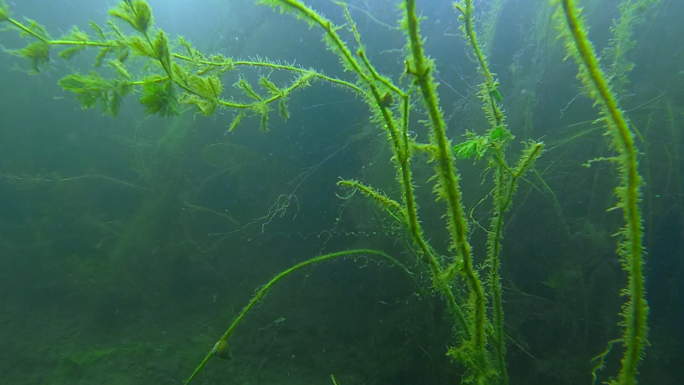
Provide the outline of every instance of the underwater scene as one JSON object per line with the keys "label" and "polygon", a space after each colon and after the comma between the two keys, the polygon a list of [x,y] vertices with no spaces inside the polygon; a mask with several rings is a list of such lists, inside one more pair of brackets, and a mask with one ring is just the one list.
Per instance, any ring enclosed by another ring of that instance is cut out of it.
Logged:
{"label": "underwater scene", "polygon": [[125,385],[302,385],[572,385],[684,384],[684,2],[675,0],[0,0],[0,385],[84,384]]}

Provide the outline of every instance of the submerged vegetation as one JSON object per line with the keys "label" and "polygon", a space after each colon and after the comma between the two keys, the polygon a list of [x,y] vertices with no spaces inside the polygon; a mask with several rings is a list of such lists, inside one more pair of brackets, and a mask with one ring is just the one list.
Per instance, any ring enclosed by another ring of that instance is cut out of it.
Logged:
{"label": "submerged vegetation", "polygon": [[[183,36],[174,40],[155,22],[151,6],[144,0],[123,0],[109,10],[110,22],[105,26],[90,21],[90,33],[77,27],[55,40],[38,21],[16,19],[8,5],[0,2],[0,25],[28,40],[27,46],[6,52],[27,59],[33,74],[46,71],[53,51],[67,61],[87,51],[97,51],[92,68],[75,70],[57,81],[61,88],[73,94],[84,109],[99,107],[107,116],[120,117],[125,99],[136,95],[146,114],[176,119],[152,149],[155,161],[146,160],[142,142],[129,142],[140,182],[113,181],[148,193],[122,228],[95,218],[91,221],[106,230],[107,237],[118,237],[106,266],[113,268],[143,243],[161,237],[187,236],[192,230],[167,235],[158,224],[177,220],[169,217],[172,208],[209,213],[239,228],[228,235],[247,231],[242,222],[231,215],[195,204],[205,186],[210,186],[213,178],[255,165],[237,150],[220,153],[217,147],[204,147],[203,156],[222,167],[179,198],[170,192],[183,181],[183,158],[191,150],[183,144],[193,135],[185,117],[198,115],[222,121],[226,112],[234,116],[224,123],[226,135],[247,128],[256,117],[263,132],[279,129],[270,119],[277,113],[285,122],[300,112],[291,112],[293,95],[317,83],[343,89],[364,102],[370,115],[368,124],[385,138],[395,177],[391,184],[379,179],[380,186],[360,179],[340,179],[337,185],[345,191],[345,202],[358,192],[372,202],[370,210],[390,221],[388,237],[401,241],[400,258],[395,245],[391,250],[342,244],[339,250],[314,255],[281,272],[257,290],[242,311],[232,311],[233,320],[228,329],[211,344],[199,337],[207,353],[184,383],[195,383],[212,357],[230,355],[230,341],[238,325],[249,322],[248,316],[272,292],[278,292],[280,280],[310,265],[353,256],[385,261],[406,276],[421,299],[430,302],[429,293],[437,293],[445,309],[444,333],[434,335],[441,340],[442,353],[451,359],[462,384],[503,385],[522,381],[509,373],[508,347],[514,346],[531,356],[516,340],[514,325],[525,316],[515,313],[515,322],[507,323],[502,276],[515,256],[502,257],[508,242],[516,243],[515,237],[504,239],[508,223],[519,199],[521,184],[544,195],[560,218],[550,221],[566,230],[569,248],[581,248],[584,241],[598,255],[605,252],[604,237],[588,221],[578,233],[570,235],[562,207],[566,202],[558,198],[543,175],[558,159],[539,167],[549,146],[531,138],[531,119],[522,126],[508,124],[506,86],[490,68],[491,45],[505,1],[492,1],[492,17],[481,31],[474,0],[462,0],[452,3],[453,17],[459,20],[461,37],[476,68],[478,80],[470,101],[478,99],[483,126],[459,126],[450,131],[451,107],[440,100],[438,63],[430,55],[421,27],[430,22],[421,17],[415,0],[402,0],[399,27],[405,37],[403,73],[385,75],[375,66],[351,10],[344,2],[336,3],[345,23],[337,24],[300,0],[256,0],[282,13],[290,14],[322,32],[324,44],[338,58],[346,76],[325,75],[323,68],[308,68],[260,57],[246,60],[203,52]],[[609,321],[622,327],[622,337],[608,339],[605,352],[594,351],[595,361],[583,369],[598,384],[602,368],[612,372],[600,381],[614,385],[636,385],[647,346],[649,304],[646,299],[644,256],[645,220],[642,216],[643,166],[638,163],[645,146],[622,103],[633,67],[627,53],[636,46],[634,31],[659,4],[656,0],[622,1],[607,50],[601,55],[597,52],[575,0],[553,0],[547,12],[565,45],[564,52],[577,62],[581,91],[600,111],[593,128],[552,144],[552,149],[568,144],[595,130],[604,131],[613,155],[595,154],[586,166],[598,167],[605,162],[614,166],[618,175],[610,180],[616,199],[613,209],[622,213],[615,259],[621,262],[626,281],[621,318]],[[565,271],[548,278],[543,285],[571,297],[584,267],[568,259]],[[298,203],[293,193],[279,195],[260,228]],[[72,360],[81,367],[115,350],[100,349],[74,355]],[[471,189],[463,180],[471,162],[478,171],[481,186]],[[42,183],[67,180],[3,175],[8,180]],[[548,37],[538,25],[538,34],[529,36],[538,47]],[[621,344],[621,367],[607,356]],[[433,187],[431,196],[417,187],[429,182]],[[225,85],[227,75],[238,77],[232,88]],[[488,226],[474,218],[484,209]],[[512,114],[531,114],[531,104]],[[266,70],[254,82],[252,70]],[[273,73],[285,73],[291,80],[283,81]],[[510,290],[522,292],[511,278]],[[558,252],[559,258],[572,254],[572,250]],[[197,355],[182,357],[183,362],[197,359]],[[510,105],[522,106],[522,95]],[[541,224],[541,215],[530,214]],[[88,268],[76,259],[73,264]],[[376,148],[377,155],[388,155]]]}

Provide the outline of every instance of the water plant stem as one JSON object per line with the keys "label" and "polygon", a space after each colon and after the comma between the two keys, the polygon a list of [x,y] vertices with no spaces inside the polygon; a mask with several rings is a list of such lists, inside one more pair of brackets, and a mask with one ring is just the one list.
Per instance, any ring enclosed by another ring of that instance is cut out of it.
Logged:
{"label": "water plant stem", "polygon": [[625,226],[621,232],[623,239],[618,249],[624,269],[628,272],[628,287],[624,292],[629,298],[622,311],[624,330],[622,340],[624,350],[621,369],[616,380],[611,380],[609,384],[626,385],[635,385],[638,369],[647,341],[648,328],[647,321],[649,308],[645,296],[642,250],[643,233],[641,213],[639,207],[642,179],[638,172],[637,151],[633,134],[620,109],[615,94],[611,91],[606,78],[599,65],[599,61],[592,44],[589,40],[578,9],[574,0],[558,0],[559,5],[556,19],[562,22],[560,29],[566,40],[566,49],[574,56],[580,67],[579,76],[589,89],[589,95],[599,106],[618,156],[614,159],[617,164],[620,177],[620,184],[616,190],[619,201],[616,207],[622,210]]}
{"label": "water plant stem", "polygon": [[[278,274],[258,290],[247,305],[245,306],[218,341],[227,341],[237,327],[251,310],[258,304],[275,284],[285,277],[294,272],[308,266],[333,259],[349,257],[355,255],[373,255],[387,260],[391,263],[400,267],[411,276],[412,275],[399,261],[385,253],[376,250],[366,249],[356,249],[332,253],[319,256],[300,263]],[[190,384],[195,377],[199,374],[204,367],[215,354],[215,350],[213,348],[197,367],[189,378],[185,380],[184,385]]]}

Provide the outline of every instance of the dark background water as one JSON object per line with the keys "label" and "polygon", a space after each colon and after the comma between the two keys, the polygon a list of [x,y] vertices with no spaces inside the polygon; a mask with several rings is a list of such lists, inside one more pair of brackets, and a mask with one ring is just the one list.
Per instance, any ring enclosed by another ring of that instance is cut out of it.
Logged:
{"label": "dark background water", "polygon": [[[98,109],[82,110],[75,98],[57,85],[58,79],[72,71],[89,72],[96,53],[88,50],[66,63],[53,51],[49,69],[33,77],[25,60],[3,53],[0,64],[0,384],[164,384],[180,382],[190,374],[257,289],[289,266],[323,253],[356,248],[380,249],[405,263],[428,293],[425,297],[397,266],[365,256],[322,264],[286,277],[245,320],[230,340],[233,361],[212,360],[198,384],[327,383],[332,372],[342,384],[443,384],[459,382],[461,368],[444,356],[452,341],[452,321],[444,315],[442,299],[429,292],[430,280],[407,246],[408,238],[391,217],[367,199],[336,187],[339,178],[358,179],[400,200],[384,132],[372,124],[364,102],[350,92],[318,82],[289,96],[289,120],[271,112],[268,133],[259,130],[259,117],[247,117],[233,133],[226,133],[235,111],[223,110],[206,119],[191,108],[175,118],[146,117],[134,95],[125,98],[121,114],[113,120]],[[513,164],[524,140],[543,140],[547,149],[520,186],[506,220],[502,270],[511,383],[577,384],[591,381],[592,359],[621,334],[619,314],[626,277],[615,252],[622,220],[620,211],[608,211],[615,203],[616,170],[609,161],[586,162],[613,154],[591,101],[582,94],[575,63],[565,57],[545,0],[475,1],[481,41],[493,72],[498,74],[510,131],[517,137],[508,153]],[[645,180],[642,204],[651,343],[641,368],[641,383],[677,384],[681,377],[684,275],[684,78],[681,3],[662,0],[645,8],[644,23],[634,25],[635,46],[626,57],[635,65],[618,97],[638,136],[640,171]],[[174,38],[182,34],[200,51],[245,59],[261,57],[309,67],[354,82],[321,40],[321,29],[246,1],[151,1],[157,26]],[[461,141],[466,130],[482,133],[488,127],[475,94],[481,81],[450,1],[419,2],[426,51],[436,62],[441,104],[453,143]],[[405,37],[395,26],[400,14],[394,1],[350,1],[350,9],[376,70],[402,84]],[[56,38],[76,24],[86,31],[89,19],[105,26],[109,3],[97,1],[43,2],[9,2],[13,17],[37,19]],[[489,222],[491,180],[480,161],[457,160],[477,264],[487,255],[483,227]],[[440,254],[449,255],[443,204],[432,196],[432,165],[420,154],[412,162],[422,222],[430,243]],[[600,53],[608,46],[619,1],[583,1],[592,40]],[[247,99],[230,85],[243,76],[257,88],[258,76],[268,74],[277,85],[286,86],[293,74],[241,68],[222,76],[226,98]],[[320,0],[311,5],[336,23],[346,23],[339,5]],[[419,141],[427,142],[420,102],[415,103],[412,128]],[[604,380],[618,372],[621,350],[615,347],[600,378]],[[15,31],[3,31],[0,42],[8,50],[25,44]],[[347,43],[354,37],[342,30]]]}

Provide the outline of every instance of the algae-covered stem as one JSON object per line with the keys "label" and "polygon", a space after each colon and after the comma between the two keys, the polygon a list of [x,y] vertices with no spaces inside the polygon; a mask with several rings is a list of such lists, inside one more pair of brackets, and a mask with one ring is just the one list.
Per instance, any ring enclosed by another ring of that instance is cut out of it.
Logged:
{"label": "algae-covered stem", "polygon": [[[493,209],[490,228],[487,232],[488,255],[487,255],[489,295],[491,299],[492,316],[492,334],[494,342],[495,354],[501,384],[505,385],[509,382],[505,358],[506,350],[503,326],[504,322],[502,291],[500,280],[500,253],[503,234],[504,214],[508,208],[517,185],[517,179],[526,169],[521,170],[521,174],[517,175],[507,166],[504,153],[507,139],[504,135],[499,141],[492,141],[490,145],[493,159],[489,162],[494,163],[494,188],[492,192]],[[494,76],[490,71],[486,58],[479,46],[473,18],[474,8],[471,0],[465,0],[463,4],[453,3],[453,7],[461,13],[460,19],[463,23],[462,30],[478,61],[479,65],[478,71],[484,78],[480,95],[483,101],[483,108],[490,124],[489,133],[499,130],[503,133],[506,129],[504,115],[498,103],[503,99],[497,89],[498,83]],[[530,165],[541,152],[541,145],[537,144],[536,149],[528,154]]]}
{"label": "algae-covered stem", "polygon": [[435,83],[432,73],[434,65],[431,60],[425,57],[419,32],[419,22],[416,12],[415,0],[406,0],[404,22],[410,45],[411,59],[407,61],[407,71],[415,76],[416,81],[421,90],[430,120],[431,140],[435,150],[435,168],[438,179],[436,190],[440,197],[446,201],[448,208],[447,213],[448,229],[458,257],[462,259],[461,268],[466,277],[470,291],[473,318],[470,323],[470,336],[471,342],[477,354],[478,366],[483,367],[487,365],[486,341],[485,330],[487,322],[485,310],[486,298],[481,281],[473,267],[472,252],[467,237],[467,224],[461,200],[461,194],[458,184],[458,175],[455,168],[455,162],[449,141],[446,135],[443,115],[438,103]]}
{"label": "algae-covered stem", "polygon": [[623,306],[624,328],[622,342],[625,349],[622,359],[622,367],[618,375],[617,381],[611,379],[610,384],[633,385],[637,383],[636,377],[647,339],[648,330],[647,321],[649,308],[645,296],[642,253],[643,249],[642,242],[643,232],[641,215],[639,207],[641,178],[638,172],[637,151],[635,146],[633,134],[629,127],[601,68],[593,46],[588,37],[577,7],[573,0],[554,0],[560,4],[556,18],[561,23],[560,28],[566,40],[566,49],[574,56],[580,67],[580,77],[590,90],[590,95],[600,107],[602,114],[612,138],[613,145],[619,153],[616,159],[621,181],[620,186],[616,189],[619,200],[617,207],[622,209],[626,227],[621,231],[624,238],[618,250],[622,259],[624,269],[628,272],[628,287],[626,292],[630,300]]}

